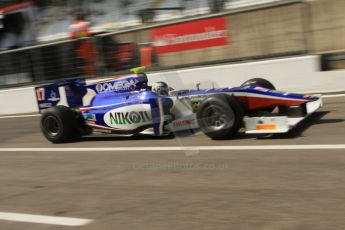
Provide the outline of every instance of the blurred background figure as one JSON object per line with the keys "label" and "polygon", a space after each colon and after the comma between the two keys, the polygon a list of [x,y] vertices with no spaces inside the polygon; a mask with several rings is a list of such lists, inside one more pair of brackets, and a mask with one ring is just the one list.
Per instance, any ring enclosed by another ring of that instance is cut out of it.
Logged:
{"label": "blurred background figure", "polygon": [[75,19],[71,25],[70,26],[70,38],[74,39],[78,38],[89,37],[91,34],[90,30],[91,24],[86,18],[85,13],[83,12],[77,12],[76,15]]}
{"label": "blurred background figure", "polygon": [[[82,68],[81,73],[83,75],[92,76],[96,74],[96,70],[94,64],[97,58],[96,55],[96,49],[95,44],[93,40],[81,40],[75,42],[74,51],[76,58],[76,68]],[[82,11],[76,13],[75,19],[70,26],[70,39],[80,39],[92,36],[91,31],[91,24],[86,18],[86,13]]]}

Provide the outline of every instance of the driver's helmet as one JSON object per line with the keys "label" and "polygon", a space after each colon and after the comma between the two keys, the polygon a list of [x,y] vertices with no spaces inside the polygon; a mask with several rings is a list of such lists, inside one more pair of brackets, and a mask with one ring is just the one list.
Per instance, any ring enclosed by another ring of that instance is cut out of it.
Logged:
{"label": "driver's helmet", "polygon": [[164,82],[156,82],[152,84],[152,91],[158,94],[159,95],[169,95],[169,89],[170,89],[168,85]]}

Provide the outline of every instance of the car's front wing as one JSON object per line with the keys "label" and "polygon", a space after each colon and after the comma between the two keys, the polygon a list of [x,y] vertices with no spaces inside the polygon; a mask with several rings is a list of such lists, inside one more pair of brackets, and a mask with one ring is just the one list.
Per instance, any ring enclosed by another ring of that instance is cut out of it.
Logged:
{"label": "car's front wing", "polygon": [[323,103],[320,95],[318,100],[306,103],[306,114],[300,117],[278,116],[274,116],[252,117],[244,117],[245,131],[248,134],[269,134],[282,133],[286,133],[290,130],[296,126],[307,117],[318,109],[322,107]]}

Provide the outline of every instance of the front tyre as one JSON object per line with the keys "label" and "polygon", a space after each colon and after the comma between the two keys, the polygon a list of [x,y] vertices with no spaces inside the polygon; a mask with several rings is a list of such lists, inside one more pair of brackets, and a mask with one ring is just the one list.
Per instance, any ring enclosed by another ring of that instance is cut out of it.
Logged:
{"label": "front tyre", "polygon": [[44,135],[50,142],[55,143],[60,143],[72,141],[74,139],[78,136],[78,122],[75,114],[70,108],[63,106],[57,106],[48,109],[44,111],[41,117],[41,129]]}
{"label": "front tyre", "polygon": [[274,85],[269,81],[265,79],[261,78],[255,78],[248,80],[241,85],[241,87],[252,86],[257,86],[265,88],[272,90],[275,90],[276,89]]}
{"label": "front tyre", "polygon": [[224,94],[219,94],[217,95],[213,95],[204,100],[201,104],[199,109],[197,113],[197,117],[200,129],[209,137],[215,140],[219,140],[226,139],[233,137],[238,131],[241,126],[243,118],[243,110],[240,104],[236,101],[234,97]]}

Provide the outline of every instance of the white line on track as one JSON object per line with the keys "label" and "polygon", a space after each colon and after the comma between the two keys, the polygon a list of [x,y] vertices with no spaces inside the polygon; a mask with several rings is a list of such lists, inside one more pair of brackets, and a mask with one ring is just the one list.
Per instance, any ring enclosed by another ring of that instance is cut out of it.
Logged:
{"label": "white line on track", "polygon": [[321,97],[326,98],[334,98],[341,97],[345,97],[345,94],[336,94],[332,95],[324,95]]}
{"label": "white line on track", "polygon": [[39,114],[31,114],[27,115],[16,115],[4,116],[0,116],[0,119],[5,119],[14,118],[18,118],[33,117],[37,117],[41,115]]}
{"label": "white line on track", "polygon": [[0,152],[131,152],[154,151],[193,151],[197,150],[202,151],[214,150],[212,151],[233,150],[317,150],[322,149],[326,150],[339,149],[345,149],[345,144],[326,144],[324,145],[268,145],[246,146],[192,146],[170,147],[108,147],[110,148],[102,147],[80,148],[74,147],[76,148],[0,148]]}
{"label": "white line on track", "polygon": [[59,225],[66,226],[81,226],[86,225],[92,222],[94,220],[77,218],[61,217],[48,216],[38,215],[24,214],[18,213],[0,212],[0,220],[2,220],[18,222],[35,223],[40,224]]}

